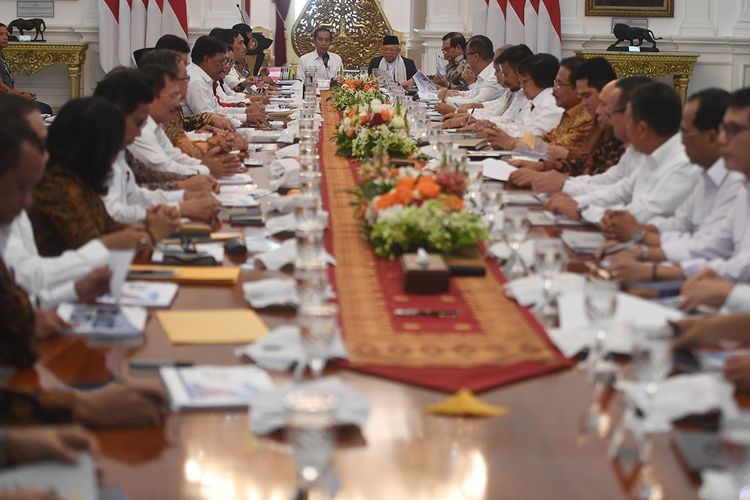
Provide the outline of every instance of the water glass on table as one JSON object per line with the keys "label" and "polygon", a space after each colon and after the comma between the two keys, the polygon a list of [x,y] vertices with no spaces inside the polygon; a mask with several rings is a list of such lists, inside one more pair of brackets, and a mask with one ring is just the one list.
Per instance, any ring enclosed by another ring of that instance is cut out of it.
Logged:
{"label": "water glass on table", "polygon": [[298,496],[305,496],[310,489],[314,488],[329,471],[336,440],[334,413],[337,403],[334,396],[308,388],[291,390],[285,398],[284,403],[288,416],[287,425],[285,429],[285,438],[291,449],[295,464],[298,480]]}
{"label": "water glass on table", "polygon": [[326,300],[329,286],[327,264],[321,259],[316,260],[301,260],[299,264],[295,266],[294,275],[300,306],[311,304],[323,304]]}
{"label": "water glass on table", "polygon": [[300,305],[298,316],[303,342],[310,368],[314,378],[319,378],[325,365],[327,354],[338,326],[338,305],[331,303],[308,303]]}
{"label": "water glass on table", "polygon": [[511,254],[503,269],[507,278],[511,280],[524,276],[527,271],[526,267],[519,253],[520,246],[527,236],[529,229],[529,223],[526,209],[522,207],[509,207],[504,210],[504,223],[503,228],[505,233],[505,237],[511,250]]}
{"label": "water glass on table", "polygon": [[567,265],[567,255],[561,240],[550,238],[542,238],[534,240],[535,250],[535,271],[543,281],[543,294],[541,303],[537,305],[534,312],[541,321],[546,324],[552,324],[557,316],[557,310],[555,300],[552,289],[554,282]]}
{"label": "water glass on table", "polygon": [[308,192],[299,194],[295,199],[294,203],[295,225],[297,229],[317,228],[322,230],[322,225],[319,217],[320,197],[314,194]]}
{"label": "water glass on table", "polygon": [[466,200],[470,205],[472,207],[478,211],[482,208],[482,198],[481,194],[483,185],[483,168],[481,164],[477,163],[468,163],[466,166],[467,185]]}
{"label": "water glass on table", "polygon": [[594,337],[589,352],[586,364],[587,371],[590,381],[596,382],[597,377],[606,371],[604,344],[608,329],[614,317],[617,306],[617,295],[619,291],[619,284],[613,281],[599,280],[589,280],[584,286],[584,305],[587,318],[594,330]]}

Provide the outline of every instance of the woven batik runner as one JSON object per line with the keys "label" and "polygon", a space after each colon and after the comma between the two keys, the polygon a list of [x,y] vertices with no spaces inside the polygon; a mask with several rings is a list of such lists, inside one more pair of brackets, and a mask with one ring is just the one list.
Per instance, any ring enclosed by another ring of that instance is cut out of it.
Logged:
{"label": "woven batik runner", "polygon": [[[356,165],[335,155],[335,142],[331,140],[339,119],[339,114],[326,105],[324,96],[322,107],[325,114],[320,153],[324,202],[330,212],[330,229],[327,233],[327,246],[338,262],[331,272],[340,307],[342,330],[352,361],[343,364],[356,370],[445,391],[452,391],[464,388],[478,391],[548,373],[569,366],[569,361],[554,348],[543,329],[529,312],[504,296],[502,288],[503,277],[495,263],[487,262],[489,271],[485,277],[453,277],[449,292],[438,295],[408,295],[403,292],[403,276],[399,262],[378,258],[364,236],[347,191],[355,186]],[[457,318],[394,317],[394,308],[449,309],[458,311]]]}

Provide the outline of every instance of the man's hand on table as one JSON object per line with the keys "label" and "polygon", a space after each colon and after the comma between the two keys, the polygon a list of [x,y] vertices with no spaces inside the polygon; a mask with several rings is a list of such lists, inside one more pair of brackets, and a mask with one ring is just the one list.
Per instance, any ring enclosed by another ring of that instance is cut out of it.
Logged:
{"label": "man's hand on table", "polygon": [[681,307],[683,310],[690,311],[701,305],[717,308],[722,307],[736,284],[721,277],[712,270],[707,269],[685,282],[681,291],[684,301]]}
{"label": "man's hand on table", "polygon": [[440,103],[435,104],[434,110],[443,115],[445,115],[456,112],[456,108],[453,106],[449,104],[444,102],[440,102]]}
{"label": "man's hand on table", "polygon": [[34,333],[35,339],[42,340],[52,338],[61,335],[66,328],[70,328],[72,326],[61,319],[55,310],[40,308],[35,312]]}
{"label": "man's hand on table", "polygon": [[54,460],[74,464],[78,462],[78,453],[85,450],[96,451],[97,447],[95,438],[85,430],[76,426],[36,426],[34,427],[12,427],[6,428],[6,456],[10,464],[17,465],[47,460]]}
{"label": "man's hand on table", "polygon": [[560,193],[569,175],[553,170],[550,171],[544,172],[532,180],[532,188],[534,192],[541,193],[553,194]]}
{"label": "man's hand on table", "polygon": [[601,221],[601,228],[604,234],[609,238],[624,241],[630,240],[636,233],[639,229],[639,225],[633,215],[626,211],[622,210],[606,210]]}
{"label": "man's hand on table", "polygon": [[75,282],[75,290],[80,302],[92,304],[101,296],[109,293],[110,281],[112,276],[112,272],[108,267],[104,266],[99,268],[94,269],[84,276]]}
{"label": "man's hand on table", "polygon": [[164,416],[164,406],[166,399],[164,392],[159,387],[145,384],[125,384],[113,383],[101,389],[87,392],[77,392],[73,406],[73,414],[76,421],[84,425],[94,427],[122,427],[157,426],[162,423]]}
{"label": "man's hand on table", "polygon": [[[509,183],[513,186],[519,188],[527,188],[531,186],[534,180],[540,177],[543,173],[527,168],[519,168],[511,173],[509,177]],[[513,160],[508,163],[515,164],[523,160]]]}
{"label": "man's hand on table", "polygon": [[196,193],[210,193],[214,191],[218,184],[215,178],[209,175],[195,175],[176,183],[178,188],[186,191],[185,195],[186,199],[190,196],[192,196]]}
{"label": "man's hand on table", "polygon": [[465,126],[469,123],[470,117],[467,113],[455,113],[446,118],[443,122],[443,129],[449,129],[460,128]]}
{"label": "man's hand on table", "polygon": [[224,153],[221,152],[221,148],[215,147],[210,149],[206,155],[201,159],[202,163],[208,167],[213,177],[218,178],[234,175],[234,174],[242,170],[242,164],[240,158],[236,155]]}
{"label": "man's hand on table", "polygon": [[220,205],[219,201],[213,195],[209,194],[197,198],[184,201],[180,204],[180,212],[182,216],[198,221],[209,223],[213,223],[216,219]]}
{"label": "man's hand on table", "polygon": [[[618,256],[618,258],[634,260],[640,260],[642,257],[642,252],[640,248],[636,246],[623,249],[611,255],[614,256]],[[600,260],[608,257],[606,253],[610,248],[621,245],[621,242],[617,240],[608,240],[600,246],[595,253],[595,259]]]}
{"label": "man's hand on table", "polygon": [[146,227],[157,243],[163,239],[171,235],[180,231],[181,227],[179,210],[175,207],[164,205],[149,208],[146,218]]}
{"label": "man's hand on table", "polygon": [[652,280],[653,276],[653,263],[648,263],[640,262],[627,255],[614,254],[608,258],[609,264],[608,269],[612,276],[620,283],[627,283],[648,282]]}
{"label": "man's hand on table", "polygon": [[230,119],[220,114],[216,113],[210,113],[208,124],[219,129],[229,131],[234,131],[235,127]]}
{"label": "man's hand on table", "polygon": [[576,201],[568,195],[563,193],[558,193],[547,200],[544,205],[546,208],[554,213],[562,215],[573,220],[580,220],[581,218],[580,214],[578,211],[578,205]]}

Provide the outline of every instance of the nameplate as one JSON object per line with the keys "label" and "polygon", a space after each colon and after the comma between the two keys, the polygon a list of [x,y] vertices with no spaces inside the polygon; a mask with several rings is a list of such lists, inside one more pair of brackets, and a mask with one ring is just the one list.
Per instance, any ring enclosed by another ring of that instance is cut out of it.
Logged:
{"label": "nameplate", "polygon": [[[53,0],[17,0],[17,16],[20,18],[45,18],[54,17],[54,4]],[[32,34],[36,32],[31,29]]]}
{"label": "nameplate", "polygon": [[636,46],[629,46],[628,49],[629,52],[634,52],[638,53],[642,51],[641,50],[640,47]]}

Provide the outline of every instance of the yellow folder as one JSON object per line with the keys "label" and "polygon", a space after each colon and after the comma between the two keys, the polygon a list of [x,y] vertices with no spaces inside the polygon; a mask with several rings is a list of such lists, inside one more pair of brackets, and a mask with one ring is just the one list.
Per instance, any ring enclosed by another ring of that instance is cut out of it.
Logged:
{"label": "yellow folder", "polygon": [[137,274],[130,279],[147,280],[172,281],[177,283],[190,284],[223,285],[233,285],[237,283],[239,279],[240,271],[239,267],[207,266],[174,266],[152,265],[130,265],[130,271]]}
{"label": "yellow folder", "polygon": [[212,309],[212,310],[158,311],[156,317],[165,331],[170,341],[174,344],[202,344],[245,343],[253,341],[265,335],[268,331],[267,327],[256,313],[248,309]]}

